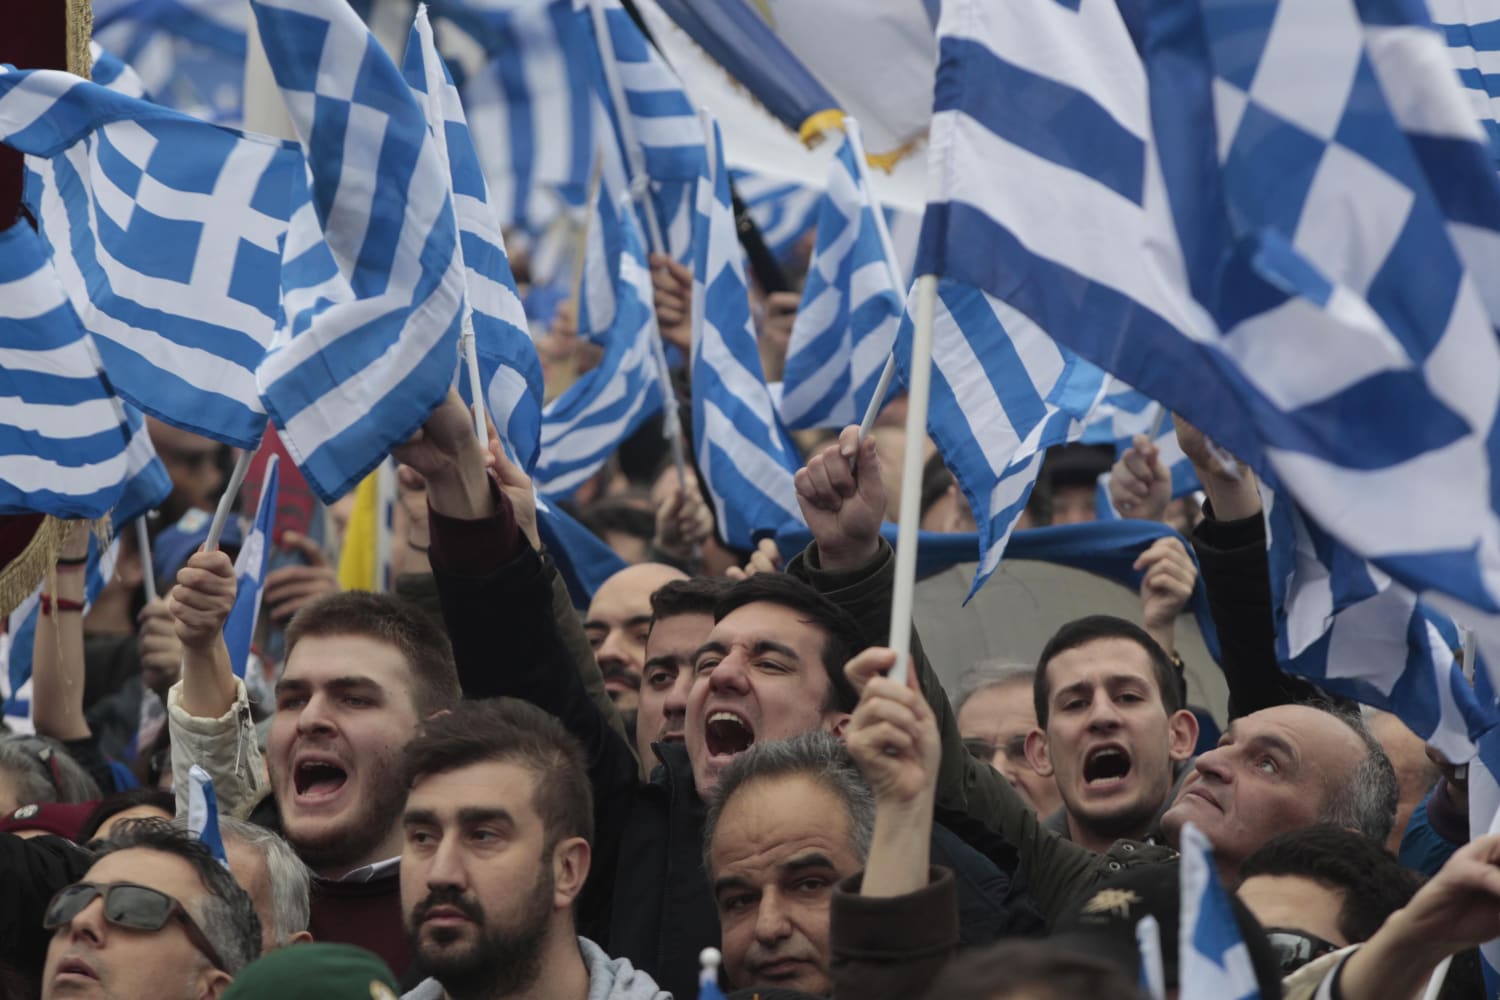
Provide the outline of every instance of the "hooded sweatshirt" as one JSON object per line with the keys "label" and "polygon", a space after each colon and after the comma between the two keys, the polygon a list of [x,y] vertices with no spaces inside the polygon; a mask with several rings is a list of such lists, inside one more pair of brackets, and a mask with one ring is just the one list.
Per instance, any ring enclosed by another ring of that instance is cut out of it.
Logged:
{"label": "hooded sweatshirt", "polygon": [[[579,936],[578,941],[589,976],[589,989],[586,1000],[672,1000],[672,995],[661,990],[650,976],[634,968],[627,958],[611,959],[598,945],[586,938]],[[402,1000],[442,1000],[445,992],[436,979],[428,978],[403,996]]]}

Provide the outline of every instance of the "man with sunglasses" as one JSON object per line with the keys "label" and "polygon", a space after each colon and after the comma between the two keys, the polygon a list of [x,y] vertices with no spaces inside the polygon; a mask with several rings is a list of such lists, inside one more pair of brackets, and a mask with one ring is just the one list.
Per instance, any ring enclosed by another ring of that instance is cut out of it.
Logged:
{"label": "man with sunglasses", "polygon": [[121,825],[80,881],[59,891],[47,908],[43,926],[53,931],[43,975],[42,998],[98,997],[113,1000],[214,1000],[260,951],[261,929],[250,897],[200,843],[184,832],[155,821],[134,821]]}

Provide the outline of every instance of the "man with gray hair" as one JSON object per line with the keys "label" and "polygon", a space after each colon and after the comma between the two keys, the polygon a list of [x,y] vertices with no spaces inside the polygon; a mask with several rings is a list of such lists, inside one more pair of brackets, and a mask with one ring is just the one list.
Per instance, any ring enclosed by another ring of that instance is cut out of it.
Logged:
{"label": "man with gray hair", "polygon": [[231,873],[251,897],[262,931],[262,953],[313,939],[309,930],[311,873],[286,840],[265,827],[228,817],[220,817],[220,828]]}
{"label": "man with gray hair", "polygon": [[1039,816],[1050,817],[1062,807],[1063,802],[1055,776],[1039,774],[1027,758],[1027,742],[1032,732],[1040,730],[1034,705],[1033,689],[1036,672],[1034,666],[1004,659],[991,659],[980,662],[962,676],[954,706],[958,729],[966,749],[1000,773]]}

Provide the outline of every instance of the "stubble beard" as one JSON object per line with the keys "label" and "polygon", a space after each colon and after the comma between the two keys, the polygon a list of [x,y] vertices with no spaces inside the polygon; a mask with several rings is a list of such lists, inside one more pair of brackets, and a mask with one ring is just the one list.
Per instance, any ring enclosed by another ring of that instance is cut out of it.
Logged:
{"label": "stubble beard", "polygon": [[476,937],[468,948],[434,953],[415,931],[411,936],[419,969],[439,982],[452,1000],[498,1000],[523,992],[536,983],[542,972],[541,963],[548,940],[555,882],[550,864],[543,863],[536,881],[522,901],[520,909],[507,927],[492,927],[483,911],[475,907],[457,903],[475,923]]}

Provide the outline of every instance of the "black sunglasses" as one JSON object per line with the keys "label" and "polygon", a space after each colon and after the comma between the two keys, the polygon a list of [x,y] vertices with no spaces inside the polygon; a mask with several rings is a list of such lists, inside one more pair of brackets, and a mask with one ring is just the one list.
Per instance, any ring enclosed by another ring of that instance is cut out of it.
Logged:
{"label": "black sunglasses", "polygon": [[1278,960],[1282,975],[1286,976],[1316,959],[1338,950],[1340,946],[1300,930],[1284,928],[1272,928],[1265,930],[1268,940]]}
{"label": "black sunglasses", "polygon": [[179,920],[192,944],[218,969],[228,971],[217,951],[188,913],[180,901],[156,889],[130,882],[102,884],[79,882],[61,889],[48,905],[43,922],[45,929],[52,930],[70,923],[98,896],[104,897],[104,918],[111,924],[137,931],[158,932],[172,919]]}

